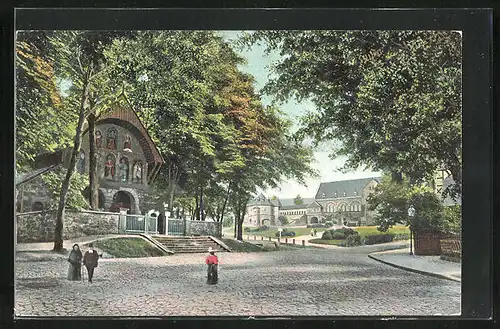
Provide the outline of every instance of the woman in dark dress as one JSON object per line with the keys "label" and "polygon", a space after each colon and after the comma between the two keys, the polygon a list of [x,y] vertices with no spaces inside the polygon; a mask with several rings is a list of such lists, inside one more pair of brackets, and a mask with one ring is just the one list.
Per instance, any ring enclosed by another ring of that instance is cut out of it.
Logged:
{"label": "woman in dark dress", "polygon": [[82,257],[83,259],[82,253],[78,245],[79,244],[74,244],[70,253],[68,260],[69,261],[68,280],[74,281],[78,281],[81,280],[81,271]]}

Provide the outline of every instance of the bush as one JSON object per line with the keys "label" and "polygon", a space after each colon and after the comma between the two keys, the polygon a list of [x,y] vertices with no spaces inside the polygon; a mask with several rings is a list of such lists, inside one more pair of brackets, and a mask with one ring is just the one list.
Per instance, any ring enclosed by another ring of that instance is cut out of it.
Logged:
{"label": "bush", "polygon": [[[287,229],[283,229],[282,233],[281,231],[281,236],[283,237],[293,237],[297,234],[293,231],[288,231]],[[277,237],[279,237],[280,236],[280,232],[276,232],[275,235]]]}
{"label": "bush", "polygon": [[343,227],[343,228],[336,230],[337,231],[342,232],[346,237],[352,235],[359,235],[359,233],[355,230],[347,227]]}
{"label": "bush", "polygon": [[376,234],[372,235],[369,235],[365,237],[365,244],[368,245],[378,244],[392,242],[394,238],[395,235],[393,234]]}
{"label": "bush", "polygon": [[334,225],[333,222],[329,221],[328,221],[326,222],[325,223],[325,227],[327,227],[328,228],[333,226]]}
{"label": "bush", "polygon": [[324,240],[332,240],[332,232],[330,230],[326,230],[328,231],[323,232],[321,239]]}
{"label": "bush", "polygon": [[258,227],[258,231],[266,231],[270,229],[270,227],[266,225],[261,225],[263,226]]}
{"label": "bush", "polygon": [[359,246],[362,244],[361,237],[358,233],[357,235],[349,235],[346,239],[344,243],[345,246],[350,247],[355,246]]}
{"label": "bush", "polygon": [[331,234],[332,240],[342,240],[346,238],[346,236],[343,232],[337,231],[335,231]]}

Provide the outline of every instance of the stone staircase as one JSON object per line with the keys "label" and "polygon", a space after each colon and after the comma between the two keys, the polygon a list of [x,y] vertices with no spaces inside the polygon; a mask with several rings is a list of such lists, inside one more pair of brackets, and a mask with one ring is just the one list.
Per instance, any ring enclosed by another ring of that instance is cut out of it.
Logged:
{"label": "stone staircase", "polygon": [[216,239],[212,237],[206,236],[161,236],[156,235],[150,237],[155,240],[162,245],[166,249],[171,251],[175,253],[207,253],[210,247],[217,252],[221,252],[230,251],[230,249],[221,242]]}

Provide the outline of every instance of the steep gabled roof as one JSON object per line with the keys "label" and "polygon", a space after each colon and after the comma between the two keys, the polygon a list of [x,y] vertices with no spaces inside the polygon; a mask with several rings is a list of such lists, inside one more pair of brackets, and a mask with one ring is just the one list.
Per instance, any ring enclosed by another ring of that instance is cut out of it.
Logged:
{"label": "steep gabled roof", "polygon": [[274,206],[272,202],[268,199],[261,193],[259,195],[248,203],[248,206]]}
{"label": "steep gabled roof", "polygon": [[374,178],[369,178],[349,180],[338,181],[321,183],[316,194],[315,199],[330,199],[338,197],[340,198],[345,196],[353,196],[360,195],[362,191],[367,185],[367,184],[373,180],[380,182],[379,176]]}
{"label": "steep gabled roof", "polygon": [[[155,163],[164,164],[165,162],[154,142],[126,96],[122,93],[120,105],[113,106],[111,111],[108,111],[101,114],[97,120],[96,125],[104,123],[111,123],[119,125],[129,130],[138,138],[139,142],[145,153],[146,158],[149,163]],[[86,123],[84,134],[88,131],[88,125]]]}

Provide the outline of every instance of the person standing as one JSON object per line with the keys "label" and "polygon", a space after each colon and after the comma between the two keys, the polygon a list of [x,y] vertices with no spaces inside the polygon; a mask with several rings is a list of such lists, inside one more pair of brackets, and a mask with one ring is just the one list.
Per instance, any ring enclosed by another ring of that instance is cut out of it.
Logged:
{"label": "person standing", "polygon": [[209,255],[206,259],[206,264],[208,265],[207,272],[207,283],[210,284],[217,284],[218,282],[218,258],[215,254],[215,251],[211,248],[209,248]]}
{"label": "person standing", "polygon": [[83,258],[83,262],[86,268],[87,268],[88,276],[88,280],[91,284],[92,283],[93,273],[94,275],[94,270],[98,265],[98,260],[100,256],[94,248],[92,243],[90,243],[89,246],[90,249],[86,252]]}
{"label": "person standing", "polygon": [[71,281],[77,281],[81,280],[81,271],[82,253],[80,249],[78,244],[74,244],[68,258],[69,266],[68,274],[67,279]]}

